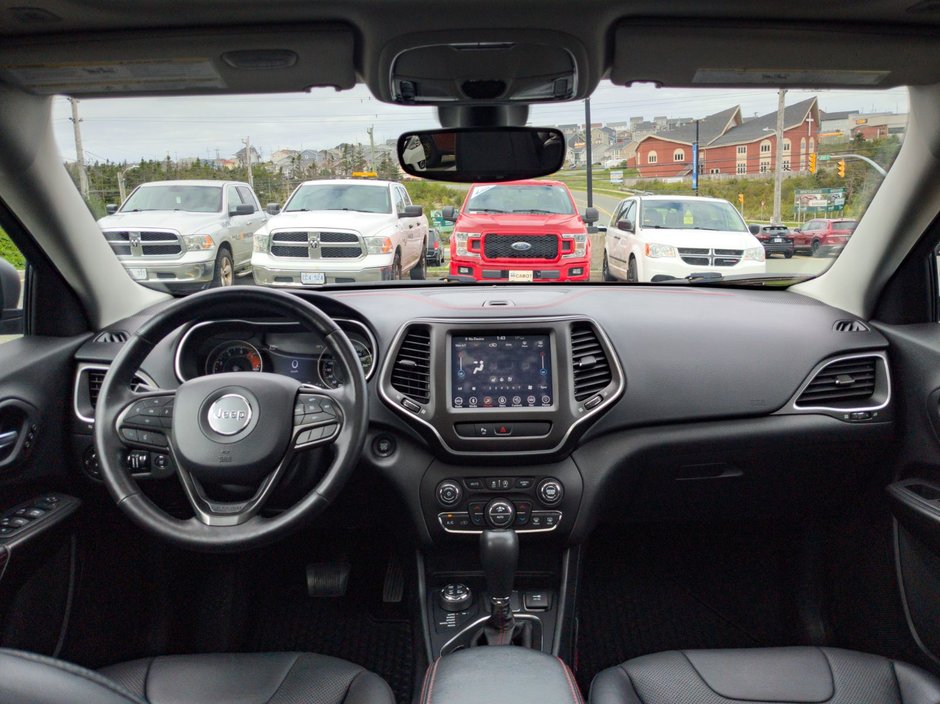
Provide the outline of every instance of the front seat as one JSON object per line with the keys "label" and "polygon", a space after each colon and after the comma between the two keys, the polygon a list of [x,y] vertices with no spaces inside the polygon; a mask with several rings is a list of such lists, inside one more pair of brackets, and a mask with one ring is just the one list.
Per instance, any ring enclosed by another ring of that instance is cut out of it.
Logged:
{"label": "front seat", "polygon": [[384,680],[359,666],[337,658],[305,653],[214,654],[153,657],[120,664],[95,672],[59,660],[15,650],[0,649],[0,704],[300,704],[395,704],[393,693]]}
{"label": "front seat", "polygon": [[744,704],[751,702],[785,702],[790,704],[937,704],[940,700],[940,679],[916,667],[879,656],[834,648],[790,647],[785,648],[669,651],[640,657],[600,672],[592,683],[589,700],[593,704]]}

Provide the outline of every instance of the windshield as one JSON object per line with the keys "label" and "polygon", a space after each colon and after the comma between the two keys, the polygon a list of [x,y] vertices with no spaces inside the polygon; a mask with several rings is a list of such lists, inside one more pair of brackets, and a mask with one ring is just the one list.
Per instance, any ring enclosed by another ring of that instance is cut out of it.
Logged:
{"label": "windshield", "polygon": [[[141,285],[178,295],[216,285],[254,285],[286,288],[482,285],[498,283],[633,285],[704,281],[709,285],[764,278],[781,285],[821,275],[853,244],[856,223],[865,226],[865,213],[901,147],[907,127],[908,90],[682,89],[614,85],[605,79],[590,96],[590,122],[585,121],[585,101],[531,105],[526,123],[562,133],[566,153],[561,170],[540,178],[502,183],[438,183],[407,175],[398,163],[397,144],[401,134],[441,127],[435,107],[384,104],[361,85],[339,92],[320,88],[301,94],[83,99],[78,107],[81,152],[77,151],[72,106],[65,97],[54,99],[54,124],[64,164],[127,274]],[[439,165],[453,159],[455,145],[440,136],[401,157]],[[119,212],[135,211],[133,240],[103,218],[125,201]],[[218,220],[188,231],[179,221],[185,212],[219,213]],[[782,103],[782,129],[778,136],[778,109]]]}
{"label": "windshield", "polygon": [[470,193],[465,211],[469,213],[485,213],[506,214],[515,213],[538,214],[570,214],[574,212],[572,202],[564,188],[558,186],[520,185],[485,185],[473,187]]}
{"label": "windshield", "polygon": [[747,229],[739,213],[727,202],[696,201],[690,200],[650,200],[642,203],[641,222],[644,227],[680,230],[695,230],[745,232]]}
{"label": "windshield", "polygon": [[219,212],[222,207],[222,189],[213,186],[167,185],[141,187],[134,191],[121,208],[121,212],[173,210],[208,213]]}
{"label": "windshield", "polygon": [[284,208],[285,212],[302,211],[319,211],[344,210],[371,213],[391,213],[391,207],[388,188],[383,186],[351,184],[332,184],[328,185],[304,184],[296,190]]}

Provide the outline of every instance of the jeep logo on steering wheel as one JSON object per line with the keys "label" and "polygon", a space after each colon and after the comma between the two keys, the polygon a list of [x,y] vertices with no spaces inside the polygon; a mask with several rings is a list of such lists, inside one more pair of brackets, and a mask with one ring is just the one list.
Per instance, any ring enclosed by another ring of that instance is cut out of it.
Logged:
{"label": "jeep logo on steering wheel", "polygon": [[219,398],[210,406],[207,419],[209,427],[215,432],[221,435],[230,436],[239,433],[249,425],[252,415],[252,409],[247,399],[239,394],[228,394]]}

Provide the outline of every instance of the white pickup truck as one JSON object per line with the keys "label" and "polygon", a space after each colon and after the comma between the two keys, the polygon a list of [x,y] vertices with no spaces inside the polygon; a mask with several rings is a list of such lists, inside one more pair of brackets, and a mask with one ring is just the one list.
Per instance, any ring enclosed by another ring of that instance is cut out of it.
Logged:
{"label": "white pickup truck", "polygon": [[425,250],[428,239],[428,223],[421,206],[413,205],[405,188],[399,183],[387,181],[339,179],[304,182],[295,189],[282,210],[255,233],[252,265],[255,283],[266,286],[285,287],[399,279],[408,274],[414,279],[424,279],[426,274]]}
{"label": "white pickup truck", "polygon": [[243,182],[204,180],[177,180],[145,183],[137,187],[120,207],[108,205],[109,215],[97,221],[108,242],[133,279],[152,285],[162,285],[172,291],[190,291],[211,286],[230,286],[236,275],[250,272],[253,233],[269,219],[250,186]]}

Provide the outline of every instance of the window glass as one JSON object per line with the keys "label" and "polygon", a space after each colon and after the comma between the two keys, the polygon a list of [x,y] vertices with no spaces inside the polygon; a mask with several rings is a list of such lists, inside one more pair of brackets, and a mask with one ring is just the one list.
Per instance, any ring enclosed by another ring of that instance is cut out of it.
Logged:
{"label": "window glass", "polygon": [[564,188],[556,186],[485,185],[472,187],[466,210],[470,213],[481,212],[496,214],[524,213],[533,214],[569,214],[573,212],[573,205]]}
{"label": "window glass", "polygon": [[23,327],[24,287],[26,261],[20,251],[1,228],[0,231],[0,277],[10,277],[9,288],[18,289],[16,300],[3,300],[2,307],[0,311],[0,344],[7,342],[22,336]]}
{"label": "window glass", "polygon": [[392,213],[388,187],[383,186],[363,184],[316,184],[315,182],[301,185],[290,198],[284,208],[285,212],[343,210],[374,213]]}
{"label": "window glass", "polygon": [[222,205],[222,191],[220,187],[168,184],[142,186],[134,191],[120,209],[121,212],[162,211],[211,212],[220,212]]}

